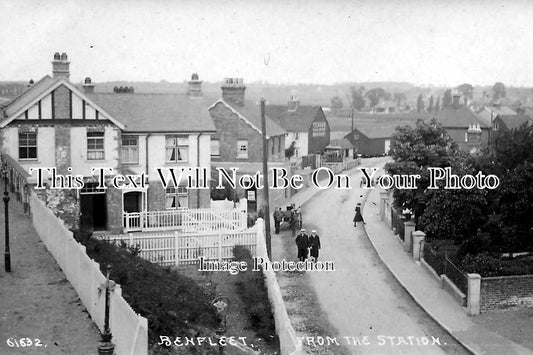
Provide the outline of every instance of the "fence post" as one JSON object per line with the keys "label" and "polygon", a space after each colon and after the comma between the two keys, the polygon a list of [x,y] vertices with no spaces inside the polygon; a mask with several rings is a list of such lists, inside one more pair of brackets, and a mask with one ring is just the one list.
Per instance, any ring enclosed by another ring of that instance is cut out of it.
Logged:
{"label": "fence post", "polygon": [[467,314],[471,316],[480,315],[480,298],[481,276],[478,274],[467,274],[468,281],[467,308]]}
{"label": "fence post", "polygon": [[219,239],[218,244],[218,260],[220,264],[222,261],[222,233],[219,233],[218,235]]}
{"label": "fence post", "polygon": [[413,250],[413,259],[416,261],[420,261],[421,257],[421,250],[422,244],[426,235],[424,232],[420,231],[415,231],[412,233],[413,237],[413,246],[412,244]]}
{"label": "fence post", "polygon": [[409,252],[411,253],[413,252],[412,241],[412,234],[415,230],[415,228],[416,224],[412,221],[407,221],[402,223],[404,223],[404,250]]}
{"label": "fence post", "polygon": [[178,266],[179,264],[179,257],[178,259],[179,251],[179,244],[178,232],[174,232],[174,236],[175,252],[175,265]]}

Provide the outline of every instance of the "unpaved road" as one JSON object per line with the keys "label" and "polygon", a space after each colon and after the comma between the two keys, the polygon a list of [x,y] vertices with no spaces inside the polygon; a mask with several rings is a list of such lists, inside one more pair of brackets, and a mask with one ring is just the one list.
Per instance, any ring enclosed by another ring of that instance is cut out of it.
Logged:
{"label": "unpaved road", "polygon": [[[345,345],[355,354],[467,354],[468,352],[442,329],[416,304],[399,284],[378,257],[360,226],[354,228],[352,220],[356,203],[362,200],[361,195],[365,192],[359,187],[360,171],[356,169],[349,173],[353,189],[339,190],[331,188],[324,190],[311,199],[303,208],[303,221],[307,229],[316,228],[321,238],[322,248],[319,260],[335,262],[336,272],[306,272],[309,281],[316,292],[319,304],[331,324],[337,331],[337,341]],[[382,166],[384,160],[368,160],[363,166],[374,167]],[[421,345],[427,338],[432,345]],[[319,338],[303,340],[319,342]],[[440,342],[440,346],[435,343],[436,339]],[[333,335],[324,333],[324,337]]]}

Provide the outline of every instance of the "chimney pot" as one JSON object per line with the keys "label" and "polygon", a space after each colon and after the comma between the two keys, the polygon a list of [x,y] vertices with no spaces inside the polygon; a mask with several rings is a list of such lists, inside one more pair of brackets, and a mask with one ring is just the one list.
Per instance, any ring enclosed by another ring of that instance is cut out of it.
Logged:
{"label": "chimney pot", "polygon": [[64,51],[61,55],[61,61],[67,61],[68,59],[67,55]]}
{"label": "chimney pot", "polygon": [[54,55],[54,61],[59,61],[60,59],[60,55],[57,51]]}
{"label": "chimney pot", "polygon": [[82,86],[85,94],[90,94],[94,93],[94,89],[95,85],[91,83],[93,82],[92,81],[90,77],[86,77]]}
{"label": "chimney pot", "polygon": [[58,52],[57,51],[54,55],[54,59],[52,62],[52,66],[53,78],[63,78],[69,81],[70,75],[68,58],[66,53],[62,53],[60,56]]}
{"label": "chimney pot", "polygon": [[188,89],[187,94],[192,97],[195,97],[202,96],[202,82],[204,81],[199,80],[199,76],[196,72],[191,75],[191,79],[192,80],[188,81]]}

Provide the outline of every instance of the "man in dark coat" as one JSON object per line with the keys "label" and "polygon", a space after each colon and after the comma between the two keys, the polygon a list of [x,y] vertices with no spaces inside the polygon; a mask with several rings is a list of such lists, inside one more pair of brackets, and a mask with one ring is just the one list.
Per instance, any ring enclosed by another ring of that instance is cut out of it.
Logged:
{"label": "man in dark coat", "polygon": [[273,215],[275,227],[275,234],[279,234],[280,230],[280,224],[282,220],[282,215],[281,208],[277,207],[276,207]]}
{"label": "man in dark coat", "polygon": [[314,262],[316,262],[318,258],[319,254],[319,250],[321,249],[320,239],[318,234],[317,234],[316,230],[312,230],[311,234],[309,237],[310,254],[313,259]]}
{"label": "man in dark coat", "polygon": [[354,224],[354,228],[355,227],[357,226],[357,222],[363,222],[363,224],[366,224],[363,218],[361,210],[361,203],[357,203],[357,205],[355,209],[355,215],[353,220]]}
{"label": "man in dark coat", "polygon": [[297,246],[298,258],[299,261],[305,261],[307,257],[309,245],[309,240],[307,234],[305,233],[305,229],[301,229],[299,234],[296,236],[295,241]]}

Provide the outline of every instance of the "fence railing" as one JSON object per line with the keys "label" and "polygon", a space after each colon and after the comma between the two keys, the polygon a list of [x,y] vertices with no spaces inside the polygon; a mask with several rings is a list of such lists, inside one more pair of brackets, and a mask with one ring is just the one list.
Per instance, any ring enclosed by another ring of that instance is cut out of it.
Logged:
{"label": "fence railing", "polygon": [[404,234],[404,219],[400,217],[403,216],[393,207],[391,207],[391,222],[392,226],[396,232],[397,236],[398,234],[400,238],[403,242],[405,238]]}
{"label": "fence railing", "polygon": [[226,210],[210,209],[177,209],[175,210],[149,211],[139,212],[123,213],[124,230],[127,232],[140,231],[157,231],[174,229],[184,232],[211,231],[226,230],[243,230],[247,228],[247,212],[239,209]]}
{"label": "fence railing", "polygon": [[444,274],[444,256],[439,254],[439,253],[428,244],[424,243],[424,249],[423,258],[426,262],[427,264],[431,266],[436,273],[436,274],[440,276],[440,275]]}
{"label": "fence railing", "polygon": [[179,232],[154,232],[132,233],[116,235],[102,235],[97,238],[119,245],[123,244],[126,246],[137,249],[140,257],[152,262],[165,266],[189,264],[194,264],[198,263],[201,256],[210,260],[233,260],[233,246],[240,245],[247,247],[253,255],[256,251],[257,237],[255,227],[244,231],[234,231],[187,234],[183,234]]}
{"label": "fence railing", "polygon": [[446,254],[440,253],[433,248],[428,244],[424,244],[424,249],[423,258],[433,269],[438,275],[445,275],[454,283],[456,287],[460,290],[466,295],[468,294],[468,279],[467,275],[456,266],[453,262]]}
{"label": "fence railing", "polygon": [[[105,292],[100,291],[102,285],[106,279],[100,270],[99,265],[86,254],[85,247],[77,242],[70,231],[65,227],[64,222],[56,217],[34,193],[30,200],[33,225],[38,234],[63,271],[66,277],[77,293],[90,315],[92,320],[103,333],[104,328]],[[110,303],[109,324],[115,346],[116,354],[145,355],[148,351],[148,328],[147,319],[136,314],[122,296],[121,285],[117,285],[110,294]]]}

